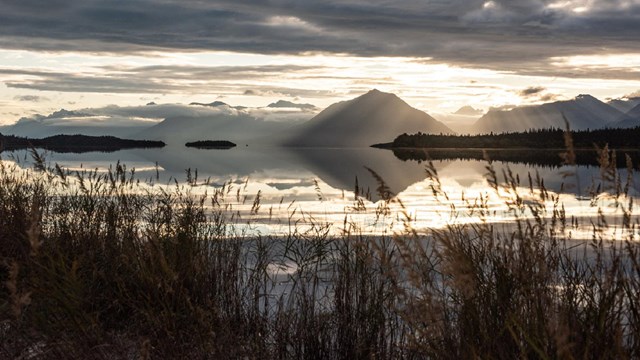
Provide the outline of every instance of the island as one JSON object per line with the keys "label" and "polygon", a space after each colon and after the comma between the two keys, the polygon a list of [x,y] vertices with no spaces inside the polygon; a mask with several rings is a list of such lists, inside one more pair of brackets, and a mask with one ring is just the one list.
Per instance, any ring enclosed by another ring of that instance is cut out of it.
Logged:
{"label": "island", "polygon": [[187,147],[191,147],[201,149],[222,149],[224,150],[236,147],[236,144],[232,142],[224,140],[204,140],[206,141],[201,141],[189,142],[184,145]]}
{"label": "island", "polygon": [[57,135],[39,139],[0,134],[0,151],[9,151],[33,148],[39,148],[59,152],[69,152],[76,153],[97,151],[102,152],[112,152],[125,149],[144,148],[163,148],[166,144],[161,141],[137,140],[123,139],[111,136],[62,135]]}

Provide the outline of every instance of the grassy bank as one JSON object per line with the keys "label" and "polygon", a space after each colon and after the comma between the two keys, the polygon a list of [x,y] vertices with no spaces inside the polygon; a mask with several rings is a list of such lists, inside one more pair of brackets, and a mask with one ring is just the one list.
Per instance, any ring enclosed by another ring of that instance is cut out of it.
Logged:
{"label": "grassy bank", "polygon": [[[409,214],[386,214],[383,202],[379,216],[396,216],[405,221],[405,231],[391,236],[361,236],[357,224],[345,224],[343,236],[330,236],[326,224],[312,222],[303,228],[292,226],[288,235],[273,237],[243,236],[234,231],[238,216],[224,201],[233,190],[225,186],[204,195],[192,195],[190,184],[156,188],[137,183],[132,172],[119,165],[108,173],[67,173],[60,168],[48,169],[38,160],[33,171],[21,171],[5,162],[0,169],[0,310],[0,358],[211,358],[379,359],[466,358],[640,358],[640,247],[637,241],[638,217],[633,214],[633,200],[625,195],[630,185],[620,178],[608,151],[600,156],[603,178],[602,191],[607,190],[620,212],[620,223],[608,223],[604,216],[593,219],[593,240],[577,243],[568,236],[574,224],[555,194],[547,192],[541,179],[529,185],[537,201],[526,201],[519,195],[520,181],[506,175],[503,183],[488,164],[488,183],[503,197],[517,217],[510,231],[501,230],[486,220],[492,210],[480,197],[470,211],[481,220],[473,224],[452,224],[442,229],[419,232],[412,228]],[[434,196],[445,205],[449,199],[440,189],[436,168],[426,165]],[[626,239],[606,239],[607,227],[625,228]],[[390,196],[381,178],[379,191],[386,202],[399,201]]]}

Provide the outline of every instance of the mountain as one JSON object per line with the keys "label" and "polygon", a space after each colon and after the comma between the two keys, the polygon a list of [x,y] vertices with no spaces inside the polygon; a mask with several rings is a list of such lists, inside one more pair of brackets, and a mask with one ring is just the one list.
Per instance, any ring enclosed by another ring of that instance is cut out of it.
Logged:
{"label": "mountain", "polygon": [[148,121],[125,118],[113,118],[105,120],[98,116],[68,111],[63,109],[48,116],[37,115],[29,118],[22,118],[12,125],[6,126],[1,131],[7,135],[13,135],[34,138],[41,138],[56,135],[70,135],[81,134],[89,136],[104,136],[127,137],[150,127],[154,124]]}
{"label": "mountain", "polygon": [[638,119],[640,119],[640,102],[639,104],[625,114],[631,118]]}
{"label": "mountain", "polygon": [[640,104],[630,110],[620,119],[609,125],[609,127],[624,128],[632,128],[640,126]]}
{"label": "mountain", "polygon": [[468,106],[464,106],[457,110],[454,114],[458,115],[473,116],[481,115],[483,112],[482,110],[476,109],[472,107],[467,105]]}
{"label": "mountain", "polygon": [[624,113],[626,113],[633,109],[635,106],[640,105],[640,97],[630,97],[632,98],[613,99],[606,103],[611,106]]}
{"label": "mountain", "polygon": [[269,108],[294,108],[306,110],[311,110],[316,109],[316,106],[311,104],[299,104],[284,100],[279,100],[278,102],[272,103],[267,106]]}
{"label": "mountain", "polygon": [[606,127],[611,123],[625,118],[625,114],[590,95],[579,95],[574,100],[561,101],[539,105],[517,107],[509,111],[492,109],[477,121],[472,128],[472,133],[508,132],[525,131],[530,129],[555,128],[565,128],[564,114],[570,125],[571,129],[576,130],[596,129]]}
{"label": "mountain", "polygon": [[453,113],[434,113],[433,117],[444,124],[457,133],[469,133],[472,127],[483,114],[483,110],[476,109],[468,105],[462,107]]}
{"label": "mountain", "polygon": [[228,140],[242,145],[247,143],[256,144],[265,144],[263,140],[270,134],[278,132],[289,127],[289,123],[260,120],[244,112],[229,110],[207,116],[190,117],[184,116],[168,118],[150,128],[146,129],[135,135],[135,138],[144,139],[160,140],[172,144],[183,144],[187,142],[198,141],[208,138],[216,138]]}
{"label": "mountain", "polygon": [[219,101],[215,101],[211,103],[205,103],[193,102],[188,105],[195,106],[203,106],[214,107],[225,106],[229,106],[229,105],[223,102]]}
{"label": "mountain", "polygon": [[352,100],[336,103],[321,112],[309,121],[291,129],[287,139],[282,142],[287,146],[310,147],[364,147],[372,144],[391,141],[400,134],[405,133],[425,132],[432,133],[454,133],[451,129],[427,114],[410,106],[394,94],[386,93],[376,90],[372,90],[367,93]]}

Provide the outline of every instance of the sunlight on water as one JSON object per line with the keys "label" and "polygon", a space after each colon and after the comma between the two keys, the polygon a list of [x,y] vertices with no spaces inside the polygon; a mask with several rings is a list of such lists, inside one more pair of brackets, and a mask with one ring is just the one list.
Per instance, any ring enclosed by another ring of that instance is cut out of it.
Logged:
{"label": "sunlight on water", "polygon": [[[595,233],[593,224],[603,221],[610,225],[621,223],[622,209],[628,208],[629,198],[604,194],[607,187],[600,169],[592,166],[562,167],[539,166],[532,164],[494,162],[493,166],[499,187],[492,186],[486,161],[453,159],[434,161],[431,168],[424,162],[398,160],[391,151],[372,149],[239,149],[218,151],[172,148],[159,150],[128,150],[111,153],[89,153],[77,154],[49,153],[45,155],[49,166],[53,168],[57,164],[71,173],[70,179],[80,173],[104,175],[121,163],[138,182],[130,191],[159,192],[182,191],[197,196],[212,196],[223,189],[224,194],[215,205],[208,199],[206,203],[211,212],[222,208],[233,220],[233,232],[240,234],[282,235],[294,232],[323,231],[333,234],[388,234],[444,228],[449,225],[491,223],[498,228],[508,228],[518,219],[535,220],[534,208],[542,218],[561,213],[568,225],[566,231],[573,239],[589,239],[596,235],[611,235],[618,239],[639,235],[621,226],[607,226],[607,234]],[[31,171],[32,162],[26,152],[2,153],[3,164],[17,164],[24,171]],[[632,175],[628,193],[633,199],[638,195],[637,176]],[[73,181],[60,192],[73,192],[79,185]],[[536,181],[536,177],[544,180],[544,198]],[[519,183],[507,187],[509,172]],[[620,183],[627,180],[626,170],[620,169]],[[601,194],[595,194],[593,189],[599,189]],[[639,220],[634,215],[632,224]]]}

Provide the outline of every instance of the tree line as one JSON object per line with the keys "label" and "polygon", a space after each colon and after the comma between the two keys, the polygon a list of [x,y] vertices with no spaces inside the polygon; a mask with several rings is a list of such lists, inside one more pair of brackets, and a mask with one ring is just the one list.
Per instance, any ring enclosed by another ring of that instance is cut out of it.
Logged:
{"label": "tree line", "polygon": [[494,133],[475,135],[461,135],[427,134],[419,132],[415,134],[409,134],[405,133],[397,137],[392,143],[376,145],[376,147],[393,148],[524,148],[547,149],[562,149],[567,147],[567,134],[569,134],[574,148],[591,149],[607,145],[611,148],[625,149],[640,148],[640,127],[628,129],[611,128],[592,130],[568,131],[557,128],[531,130],[523,132]]}

